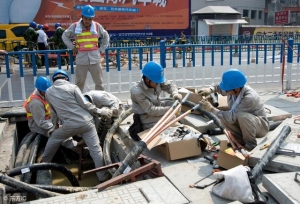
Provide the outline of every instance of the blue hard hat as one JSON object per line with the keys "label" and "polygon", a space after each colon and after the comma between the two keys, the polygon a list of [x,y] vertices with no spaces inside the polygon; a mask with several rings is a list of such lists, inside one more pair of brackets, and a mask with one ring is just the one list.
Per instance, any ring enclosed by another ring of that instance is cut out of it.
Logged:
{"label": "blue hard hat", "polygon": [[237,69],[230,69],[226,71],[225,71],[222,76],[222,80],[220,83],[220,87],[222,90],[227,91],[234,90],[234,89],[243,87],[246,83],[247,81],[246,77],[243,72]]}
{"label": "blue hard hat", "polygon": [[146,64],[142,70],[142,74],[148,78],[152,81],[158,84],[160,84],[164,82],[165,80],[163,68],[160,64],[159,64],[155,62],[151,61],[147,63]]}
{"label": "blue hard hat", "polygon": [[38,90],[42,92],[46,92],[46,91],[50,86],[51,88],[51,83],[48,78],[41,76],[40,76],[36,79],[35,86],[37,89]]}
{"label": "blue hard hat", "polygon": [[61,26],[61,24],[57,22],[56,24],[55,22],[55,29]]}
{"label": "blue hard hat", "polygon": [[90,5],[87,5],[83,7],[82,12],[82,16],[89,18],[94,18],[95,14],[94,8]]}
{"label": "blue hard hat", "polygon": [[62,77],[66,77],[67,79],[67,81],[69,81],[69,77],[67,73],[68,72],[66,72],[63,70],[59,69],[57,70],[53,73],[52,80],[53,81],[56,79],[54,78]]}
{"label": "blue hard hat", "polygon": [[40,29],[44,28],[43,27],[42,23],[41,25],[40,23],[37,28]]}
{"label": "blue hard hat", "polygon": [[36,22],[33,21],[29,23],[29,26],[33,28],[36,28],[37,25]]}

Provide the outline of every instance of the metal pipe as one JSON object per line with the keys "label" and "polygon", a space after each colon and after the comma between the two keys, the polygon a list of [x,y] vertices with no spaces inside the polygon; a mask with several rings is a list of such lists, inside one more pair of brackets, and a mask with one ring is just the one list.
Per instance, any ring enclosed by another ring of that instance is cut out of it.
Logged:
{"label": "metal pipe", "polygon": [[78,181],[76,177],[73,175],[71,171],[64,166],[60,164],[54,163],[36,163],[31,165],[18,167],[13,169],[8,172],[8,176],[12,176],[11,177],[22,174],[25,172],[26,173],[33,171],[44,170],[55,170],[65,175],[70,182],[72,186],[80,186]]}
{"label": "metal pipe", "polygon": [[20,190],[21,191],[25,191],[34,195],[43,197],[44,198],[58,196],[62,194],[51,192],[46,190],[40,189],[29,184],[22,182],[18,180],[5,175],[2,173],[0,173],[0,182],[7,185]]}
{"label": "metal pipe", "polygon": [[251,172],[254,180],[262,173],[262,171],[269,162],[273,157],[280,147],[282,143],[287,137],[290,133],[291,131],[291,127],[287,125],[284,125],[282,129],[276,138],[261,158],[254,167]]}
{"label": "metal pipe", "polygon": [[[159,122],[157,122],[155,126],[152,128],[151,129],[147,134],[142,140],[148,144],[148,141],[151,140],[157,136],[157,132],[159,132],[161,128],[162,129],[172,118],[173,117],[174,117],[176,113],[177,113],[181,106],[181,104],[179,104],[168,116],[167,113],[163,116],[167,115],[167,116],[163,121]],[[153,130],[151,134],[150,133],[151,130]],[[173,110],[173,107],[172,108]]]}
{"label": "metal pipe", "polygon": [[143,141],[147,142],[147,140],[151,139],[152,136],[160,129],[174,116],[181,106],[181,104],[178,104],[178,100],[176,100],[170,108],[156,124],[150,130],[143,139]]}

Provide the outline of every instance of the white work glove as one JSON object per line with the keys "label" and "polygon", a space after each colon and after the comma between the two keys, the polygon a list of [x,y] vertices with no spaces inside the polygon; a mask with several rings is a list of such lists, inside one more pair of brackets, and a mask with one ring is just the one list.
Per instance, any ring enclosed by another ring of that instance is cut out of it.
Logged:
{"label": "white work glove", "polygon": [[212,93],[212,89],[210,88],[203,88],[198,91],[198,95],[203,96],[207,96],[211,94]]}
{"label": "white work glove", "polygon": [[176,94],[174,94],[173,97],[174,100],[178,100],[180,103],[182,99],[182,95],[178,93]]}
{"label": "white work glove", "polygon": [[200,106],[201,104],[201,109],[208,112],[212,112],[214,108],[210,102],[208,101],[206,100],[208,99],[201,99],[203,100],[199,101]]}
{"label": "white work glove", "polygon": [[103,116],[107,118],[108,119],[112,117],[112,110],[111,110],[108,108],[105,107],[97,110],[99,111],[97,113],[100,115],[98,116]]}

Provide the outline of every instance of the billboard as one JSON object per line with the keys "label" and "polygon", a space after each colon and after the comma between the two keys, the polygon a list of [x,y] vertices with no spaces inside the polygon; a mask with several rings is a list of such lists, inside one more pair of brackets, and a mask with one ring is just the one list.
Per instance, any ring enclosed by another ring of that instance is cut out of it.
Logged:
{"label": "billboard", "polygon": [[[188,35],[190,31],[190,0],[26,0],[19,1],[15,0],[11,5],[15,4],[16,9],[10,9],[14,14],[10,15],[11,23],[29,23],[32,19],[40,24],[48,24],[53,31],[54,29],[54,24],[59,21],[65,29],[72,23],[79,20],[81,17],[81,10],[84,5],[91,4],[95,9],[96,13],[95,20],[101,24],[113,35],[156,35],[166,34],[166,32],[173,35],[176,34],[180,35],[180,31],[184,30]],[[24,22],[25,18],[29,21]],[[17,8],[18,14],[15,13]],[[36,3],[32,4],[32,1]]]}

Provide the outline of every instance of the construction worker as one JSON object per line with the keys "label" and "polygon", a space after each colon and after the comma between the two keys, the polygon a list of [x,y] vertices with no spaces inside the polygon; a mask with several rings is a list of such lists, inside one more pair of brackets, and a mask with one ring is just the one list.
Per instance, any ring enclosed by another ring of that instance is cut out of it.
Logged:
{"label": "construction worker", "polygon": [[123,107],[121,102],[117,97],[112,94],[105,91],[96,90],[92,90],[83,94],[86,100],[93,104],[98,108],[102,108],[104,107],[109,108],[112,112],[112,118],[108,119],[105,117],[98,118],[98,117],[94,118],[95,120],[95,124],[97,131],[97,133],[100,139],[100,145],[103,146],[104,140],[108,130],[111,126],[114,121],[115,118],[119,117],[123,110]]}
{"label": "construction worker", "polygon": [[[42,162],[51,162],[53,157],[62,141],[74,135],[80,135],[89,149],[90,155],[92,158],[96,167],[101,167],[104,163],[102,152],[93,119],[93,115],[99,117],[104,116],[108,118],[112,117],[112,112],[110,109],[104,108],[99,109],[94,105],[86,101],[79,88],[75,85],[70,83],[68,74],[64,71],[59,69],[55,71],[52,77],[53,82],[53,86],[47,89],[46,94],[46,98],[51,108],[53,117],[58,117],[63,124],[53,132],[46,145],[42,158]],[[104,171],[96,173],[100,182],[106,180],[108,174]]]}
{"label": "construction worker", "polygon": [[218,84],[213,85],[208,88],[203,88],[197,93],[202,96],[207,96],[213,93],[219,93],[225,96],[227,95],[227,100],[230,110],[226,111],[222,111],[215,108],[205,99],[204,99],[199,102],[203,110],[214,113],[218,117],[225,128],[230,131],[237,141],[239,143],[249,150],[254,149],[257,145],[256,138],[260,138],[265,136],[269,130],[269,123],[266,117],[266,114],[264,110],[264,105],[261,100],[257,92],[248,85],[246,85],[247,79],[243,72],[237,69],[229,69],[223,73],[222,77],[222,81]]}
{"label": "construction worker", "polygon": [[96,90],[92,90],[83,94],[86,99],[87,100],[91,103],[92,103],[98,108],[106,107],[112,110],[112,117],[118,117],[121,113],[123,110],[122,103],[117,97],[110,93],[105,91]]}
{"label": "construction worker", "polygon": [[[49,137],[51,133],[57,128],[57,122],[56,118],[51,118],[49,103],[45,99],[45,92],[51,85],[50,81],[46,77],[40,76],[35,80],[35,85],[36,89],[33,92],[24,103],[23,106],[25,108],[29,127],[31,131],[42,135],[46,137]],[[73,140],[71,136],[62,142],[62,146],[73,149],[77,146],[77,141]]]}
{"label": "construction worker", "polygon": [[[74,54],[76,54],[76,73],[75,71],[76,79],[75,84],[83,91],[86,79],[87,73],[89,71],[95,84],[95,90],[104,90],[102,83],[103,81],[102,76],[102,72],[100,60],[101,59],[100,52],[104,53],[109,44],[109,36],[106,30],[98,23],[92,20],[95,16],[95,12],[94,8],[90,5],[85,5],[82,10],[82,18],[78,22],[74,23],[63,33],[62,38],[65,43],[69,49],[72,49]],[[98,43],[98,38],[102,38],[100,48],[99,50]],[[71,39],[76,39],[75,46],[72,42]]]}
{"label": "construction worker", "polygon": [[151,61],[146,64],[142,70],[142,79],[138,82],[130,89],[132,104],[132,109],[134,114],[138,115],[142,124],[143,130],[153,127],[168,110],[175,101],[162,101],[160,98],[160,92],[164,91],[172,95],[173,99],[181,101],[182,95],[178,93],[178,89],[176,85],[165,79],[164,74],[163,67],[159,64],[155,62]]}
{"label": "construction worker", "polygon": [[[24,38],[27,44],[27,47],[29,51],[34,51],[32,50],[37,49],[37,46],[38,34],[36,30],[37,24],[33,21],[29,23],[29,28],[25,31],[24,36]],[[42,63],[40,57],[37,55],[35,55],[36,63],[39,69],[42,65]],[[26,61],[30,63],[31,63],[31,55],[30,55],[25,58],[27,58]]]}
{"label": "construction worker", "polygon": [[[49,46],[48,48],[48,43],[47,41],[48,37],[44,31],[43,29],[43,25],[39,24],[37,28],[38,38],[38,49],[41,50],[48,50]],[[42,66],[45,66],[45,58],[44,53],[40,53],[41,55],[41,60]]]}
{"label": "construction worker", "polygon": [[[55,22],[55,31],[53,35],[53,36],[48,39],[48,42],[53,42],[54,44],[54,49],[59,49],[59,50],[63,49],[67,49],[67,47],[64,43],[62,39],[62,36],[65,30],[65,29],[62,28],[61,24],[57,22],[56,24]],[[69,58],[68,56],[64,56],[61,58],[62,60],[61,64],[63,65],[63,66],[69,63]],[[66,53],[60,53],[66,55],[68,54]]]}

